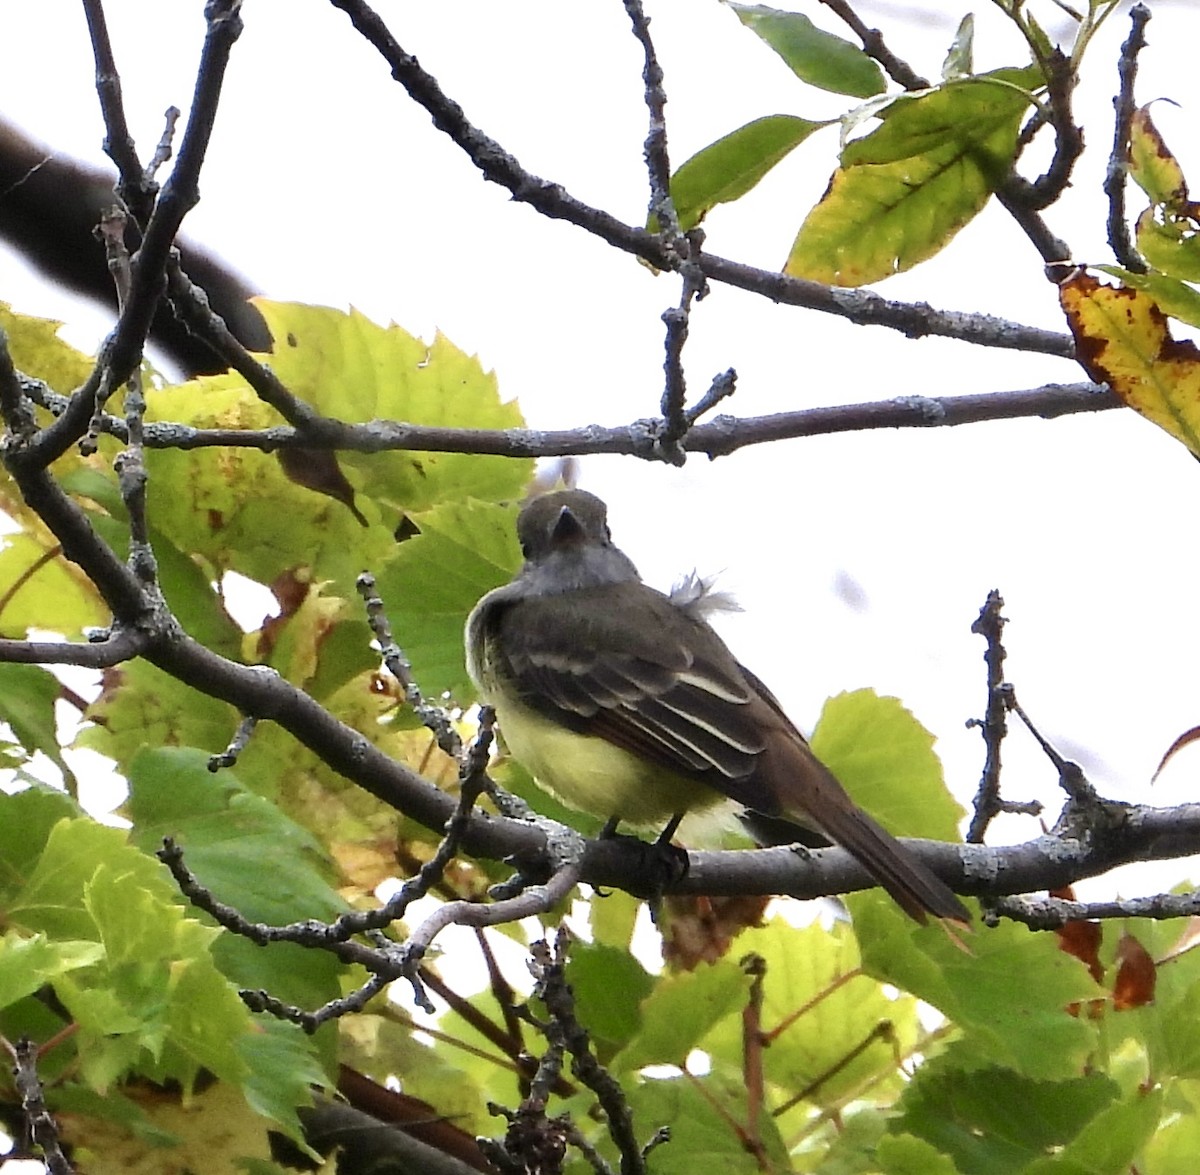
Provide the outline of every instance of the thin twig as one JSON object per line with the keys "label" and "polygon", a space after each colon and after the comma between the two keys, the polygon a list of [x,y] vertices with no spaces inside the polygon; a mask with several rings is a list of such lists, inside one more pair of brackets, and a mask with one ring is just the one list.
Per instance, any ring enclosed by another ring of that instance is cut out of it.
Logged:
{"label": "thin twig", "polygon": [[689,428],[695,425],[697,421],[725,399],[731,397],[736,390],[737,375],[734,369],[730,368],[714,377],[709,388],[700,399],[686,411],[686,417]]}
{"label": "thin twig", "polygon": [[205,10],[207,29],[187,124],[176,163],[155,204],[133,264],[129,297],[115,328],[103,342],[95,368],[66,411],[28,446],[28,459],[47,466],[83,435],[96,406],[101,408],[111,394],[127,380],[140,361],[153,316],[163,291],[165,265],[182,221],[199,199],[198,179],[211,136],[231,48],[241,32],[240,0],[211,0]]}
{"label": "thin twig", "polygon": [[[1038,418],[1047,420],[1069,415],[1117,409],[1124,405],[1106,386],[1090,383],[1053,384],[1028,389],[948,397],[903,396],[892,399],[798,410],[755,417],[719,416],[705,424],[693,424],[681,443],[686,450],[718,458],[750,446],[787,439],[889,428],[950,427],[1002,419]],[[336,451],[377,452],[400,450],[486,454],[519,457],[540,457],[606,454],[654,458],[655,431],[641,421],[611,428],[594,425],[562,430],[486,430],[417,425],[387,420],[358,424],[327,421],[321,431],[337,434],[320,443],[292,428],[242,429],[199,429],[171,422],[151,422],[143,429],[148,449],[253,448],[268,452],[286,448],[327,447]],[[21,388],[33,402],[57,413],[69,403],[40,382],[18,373]],[[719,376],[708,393],[688,412],[700,416],[733,390],[733,372]],[[100,421],[104,432],[124,441],[128,437],[123,420],[107,415]]]}
{"label": "thin twig", "polygon": [[1161,920],[1200,917],[1200,891],[1195,890],[1185,894],[1163,894],[1101,902],[1083,902],[1051,897],[1000,897],[994,903],[995,914],[1017,921],[1037,930],[1056,930],[1075,920],[1102,920],[1140,918]]}
{"label": "thin twig", "polygon": [[[1077,79],[1070,59],[1056,49],[1042,64],[1047,80],[1046,102],[1029,125],[1035,129],[1047,117],[1055,135],[1054,153],[1045,172],[1034,181],[1027,181],[1013,170],[1005,186],[1007,197],[1028,212],[1039,212],[1057,201],[1068,185],[1075,166],[1084,149],[1083,131],[1075,122],[1073,112],[1073,95]],[[1055,259],[1062,260],[1066,255],[1060,251]],[[1042,226],[1039,232],[1049,231]]]}
{"label": "thin twig", "polygon": [[668,247],[677,248],[682,238],[679,222],[670,194],[670,168],[665,117],[666,95],[663,86],[664,76],[656,54],[641,0],[623,0],[626,11],[631,21],[634,33],[642,48],[644,59],[643,72],[644,98],[649,114],[649,126],[644,145],[644,157],[648,173],[650,190],[649,213]]}
{"label": "thin twig", "polygon": [[117,68],[101,0],[82,0],[93,52],[96,88],[106,132],[103,149],[117,167],[119,177],[117,196],[139,223],[145,223],[151,213],[156,187],[147,182],[150,177],[143,171],[127,121],[123,103],[120,76]]}
{"label": "thin twig", "polygon": [[1007,708],[1003,691],[1004,681],[1003,665],[1006,655],[1002,640],[1003,627],[1006,621],[1002,613],[1004,602],[998,590],[992,589],[971,630],[974,634],[983,636],[987,644],[984,656],[987,672],[987,699],[984,719],[975,721],[982,731],[985,748],[985,762],[979,786],[973,804],[974,813],[966,835],[967,843],[982,843],[988,824],[1003,810],[1000,792],[1001,748],[1007,733]]}
{"label": "thin twig", "polygon": [[17,372],[14,366],[6,332],[0,326],[0,409],[7,431],[15,438],[24,440],[36,433],[37,423],[32,401],[27,395],[27,389],[21,374]]}
{"label": "thin twig", "polygon": [[148,188],[155,183],[155,177],[158,171],[172,157],[174,137],[177,123],[182,113],[177,107],[171,106],[164,112],[164,128],[156,147],[154,153],[144,169],[144,182]]}
{"label": "thin twig", "polygon": [[761,1164],[765,1164],[767,1154],[761,1135],[760,1118],[765,1102],[765,1087],[763,1065],[763,1055],[768,1039],[763,1027],[764,983],[767,972],[766,960],[758,955],[751,955],[741,960],[741,968],[750,978],[750,985],[742,1015],[742,1060],[743,1079],[746,1090],[746,1109],[743,1145]]}
{"label": "thin twig", "polygon": [[93,643],[83,644],[68,642],[47,642],[0,639],[0,663],[19,663],[45,665],[61,664],[97,669],[107,668],[129,661],[140,655],[148,646],[148,640],[138,632],[126,629],[114,632]]}
{"label": "thin twig", "polygon": [[[429,112],[436,127],[458,144],[488,181],[504,186],[516,201],[526,203],[549,218],[566,220],[661,269],[674,269],[678,261],[656,234],[623,223],[610,214],[580,202],[560,185],[531,174],[495,141],[474,126],[457,103],[447,97],[435,80],[397,43],[379,16],[362,0],[330,0],[334,7],[346,12],[357,31],[377,49],[411,97]],[[932,335],[959,338],[981,345],[1020,349],[1071,357],[1074,349],[1067,335],[1021,326],[985,315],[940,311],[924,304],[893,302],[867,290],[848,290],[752,267],[704,252],[696,259],[707,279],[727,283],[779,302],[833,314],[860,324],[884,325],[913,337]]]}
{"label": "thin twig", "polygon": [[13,1044],[4,1042],[14,1062],[13,1071],[14,1086],[20,1097],[24,1128],[32,1142],[40,1149],[42,1158],[50,1175],[72,1175],[74,1168],[67,1159],[60,1145],[57,1123],[47,1108],[43,1096],[43,1087],[37,1072],[39,1049],[30,1038],[22,1037]]}
{"label": "thin twig", "polygon": [[246,748],[256,729],[259,719],[254,716],[243,716],[233,737],[223,752],[210,756],[207,765],[208,770],[213,773],[235,766],[240,755]]}
{"label": "thin twig", "polygon": [[[664,368],[665,382],[661,403],[663,426],[657,438],[656,451],[669,463],[680,466],[684,463],[686,453],[679,443],[688,431],[690,420],[686,408],[686,380],[683,368],[682,355],[689,331],[690,315],[693,301],[703,297],[707,288],[703,273],[694,261],[689,260],[680,267],[682,288],[678,305],[663,312],[662,319],[666,327]],[[694,240],[699,241],[699,232],[690,235]]]}
{"label": "thin twig", "polygon": [[644,56],[643,80],[645,102],[649,112],[649,127],[643,151],[650,182],[650,222],[656,225],[664,246],[674,254],[682,285],[678,305],[663,312],[662,318],[666,327],[664,367],[665,380],[661,403],[663,426],[657,439],[656,452],[667,462],[681,467],[687,457],[679,443],[690,425],[686,410],[686,382],[681,355],[688,336],[692,302],[705,297],[707,282],[697,260],[703,243],[702,229],[683,235],[670,192],[670,169],[665,117],[666,94],[663,85],[663,71],[659,65],[641,0],[623,0]]}
{"label": "thin twig", "polygon": [[1131,127],[1135,109],[1134,89],[1137,75],[1139,53],[1146,46],[1145,29],[1152,13],[1144,4],[1138,3],[1130,10],[1131,29],[1121,48],[1118,67],[1119,91],[1114,100],[1115,117],[1113,144],[1102,188],[1108,199],[1107,231],[1109,244],[1118,263],[1131,272],[1144,273],[1149,269],[1133,244],[1126,216],[1126,189]]}
{"label": "thin twig", "polygon": [[[144,458],[144,419],[146,405],[140,365],[131,372],[126,385],[124,422],[127,439],[126,447],[114,461],[120,491],[129,519],[130,532],[129,567],[149,589],[158,583],[157,565],[150,539],[146,508],[147,473]],[[132,278],[129,255],[125,245],[126,213],[115,206],[102,216],[99,230],[116,288],[119,311],[123,311],[129,296]],[[98,408],[89,424],[82,449],[93,452],[102,426],[102,413]]]}
{"label": "thin twig", "polygon": [[403,689],[406,701],[420,721],[433,734],[439,748],[447,755],[456,758],[462,753],[461,739],[446,708],[426,701],[412,673],[412,667],[400,646],[394,640],[383,601],[377,593],[375,578],[370,572],[363,572],[356,578],[356,587],[365,605],[368,623],[380,649],[380,654],[386,667]]}
{"label": "thin twig", "polygon": [[531,946],[531,966],[535,979],[535,992],[542,1000],[549,1017],[545,1030],[549,1043],[571,1053],[571,1071],[579,1081],[594,1093],[606,1118],[609,1134],[621,1158],[621,1175],[644,1175],[646,1168],[643,1150],[637,1141],[630,1106],[620,1085],[605,1069],[593,1053],[588,1033],[577,1019],[573,993],[565,977],[566,953],[571,938],[565,928],[559,928],[553,949],[543,940]]}
{"label": "thin twig", "polygon": [[1072,801],[1091,807],[1100,802],[1100,798],[1078,764],[1063,757],[1040,732],[1016,699],[1015,692],[1010,684],[1006,689],[1005,701],[1008,709],[1018,716],[1054,766],[1058,774],[1060,785]]}
{"label": "thin twig", "polygon": [[857,35],[867,55],[877,61],[891,79],[907,91],[915,91],[929,88],[930,82],[918,74],[905,62],[889,50],[879,30],[868,28],[844,0],[820,0],[823,4],[841,18]]}

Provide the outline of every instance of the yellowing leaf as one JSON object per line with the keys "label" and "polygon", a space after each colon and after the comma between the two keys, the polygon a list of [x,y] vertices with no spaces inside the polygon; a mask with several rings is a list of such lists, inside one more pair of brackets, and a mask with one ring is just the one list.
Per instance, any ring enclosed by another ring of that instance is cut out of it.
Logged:
{"label": "yellowing leaf", "polygon": [[1131,123],[1128,159],[1128,169],[1130,175],[1155,204],[1172,205],[1188,200],[1187,186],[1182,169],[1151,119],[1148,105],[1135,112]]}
{"label": "yellowing leaf", "polygon": [[1098,265],[1094,269],[1118,278],[1123,286],[1144,292],[1150,296],[1167,316],[1200,328],[1200,293],[1191,285],[1177,278],[1155,270],[1145,273],[1133,273],[1118,266]]}
{"label": "yellowing leaf", "polygon": [[1160,221],[1155,208],[1147,208],[1138,219],[1136,226],[1137,247],[1147,262],[1157,270],[1172,277],[1193,282],[1200,281],[1200,225],[1190,217],[1163,216]]}
{"label": "yellowing leaf", "polygon": [[878,114],[884,125],[849,144],[824,196],[802,224],[784,269],[788,275],[844,286],[860,286],[908,269],[938,252],[980,210],[1007,169],[1015,152],[1019,121],[1030,99],[1008,79],[1024,76],[1004,70],[1000,75],[949,83],[922,96],[899,99]]}
{"label": "yellowing leaf", "polygon": [[[1148,106],[1135,112],[1132,123],[1128,156],[1129,173],[1152,200],[1152,205],[1143,211],[1136,223],[1136,246],[1153,269],[1170,278],[1193,282],[1200,280],[1200,205],[1190,200],[1188,186],[1181,167],[1151,120]],[[1163,296],[1164,290],[1152,289],[1152,293],[1167,313],[1194,322],[1194,317],[1186,313],[1178,314]],[[1145,289],[1144,283],[1126,280],[1125,284]]]}
{"label": "yellowing leaf", "polygon": [[1107,384],[1127,404],[1184,443],[1194,455],[1200,456],[1200,350],[1191,342],[1172,339],[1167,318],[1154,299],[1140,290],[1106,286],[1082,270],[1060,285],[1060,300],[1075,339],[1077,359],[1092,379]]}
{"label": "yellowing leaf", "polygon": [[[311,567],[314,580],[334,580],[342,594],[348,594],[355,575],[365,566],[381,568],[396,550],[393,532],[402,514],[474,495],[487,500],[521,496],[533,462],[469,454],[403,451],[338,454],[370,526],[363,529],[343,503],[294,484],[273,456],[252,448],[226,447],[219,450],[158,450],[146,455],[151,477],[149,516],[153,525],[184,551],[202,556],[213,571],[234,570],[265,584],[297,566]],[[345,421],[367,422],[378,418],[463,428],[510,428],[524,423],[514,402],[501,403],[494,378],[442,336],[429,345],[395,326],[381,327],[358,313],[258,301],[276,343],[273,353],[265,358],[291,391],[326,414]],[[259,400],[240,376],[226,373],[149,394],[147,419],[204,427],[257,429],[281,423],[277,414]]]}
{"label": "yellowing leaf", "polygon": [[45,381],[55,392],[67,395],[85,381],[95,362],[72,347],[59,337],[58,333],[63,324],[52,320],[16,314],[8,304],[0,302],[0,329],[4,330],[15,367],[26,374]]}
{"label": "yellowing leaf", "polygon": [[108,623],[111,614],[95,586],[76,564],[66,560],[54,539],[41,527],[34,532],[12,534],[0,539],[0,635],[23,640],[31,627],[57,632],[76,639],[83,627]]}
{"label": "yellowing leaf", "polygon": [[[464,428],[515,428],[525,423],[515,402],[501,402],[495,376],[439,333],[430,345],[394,324],[382,327],[358,312],[255,300],[276,342],[268,362],[292,392],[332,417],[361,422],[382,419]],[[425,509],[449,498],[460,500],[472,496],[487,500],[520,496],[532,471],[532,462],[469,454],[391,451],[374,454],[341,453],[338,460],[351,473],[358,471],[357,491],[407,512]]]}

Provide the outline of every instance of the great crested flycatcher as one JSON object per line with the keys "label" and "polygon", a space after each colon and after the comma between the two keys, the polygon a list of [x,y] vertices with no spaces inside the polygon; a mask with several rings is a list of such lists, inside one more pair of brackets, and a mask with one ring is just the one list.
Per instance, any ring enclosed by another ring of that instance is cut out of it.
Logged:
{"label": "great crested flycatcher", "polygon": [[465,626],[468,669],[484,701],[494,705],[506,744],[541,785],[578,810],[644,827],[732,799],[750,810],[818,830],[853,853],[910,916],[923,922],[927,914],[966,923],[971,917],[950,888],[852,801],[834,775],[819,761],[770,691],[737,661],[693,600],[671,598],[644,584],[630,559],[612,544],[603,501],[586,491],[568,490],[546,494],[525,505],[516,524],[525,562],[515,579],[481,598]]}

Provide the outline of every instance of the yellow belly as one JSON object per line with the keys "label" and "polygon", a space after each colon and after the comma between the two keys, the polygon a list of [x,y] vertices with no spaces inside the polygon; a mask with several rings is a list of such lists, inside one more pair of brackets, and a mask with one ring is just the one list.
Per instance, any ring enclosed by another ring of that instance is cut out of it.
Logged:
{"label": "yellow belly", "polygon": [[719,805],[726,798],[714,789],[640,758],[597,737],[577,734],[512,701],[497,706],[499,728],[509,749],[543,787],[568,806],[605,820],[615,815],[622,823],[643,828],[661,826],[677,812],[693,812]]}

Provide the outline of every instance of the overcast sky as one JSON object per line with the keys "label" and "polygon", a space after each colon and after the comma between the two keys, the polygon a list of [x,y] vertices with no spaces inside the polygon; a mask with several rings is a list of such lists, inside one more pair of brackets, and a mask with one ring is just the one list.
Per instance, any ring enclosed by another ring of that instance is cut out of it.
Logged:
{"label": "overcast sky", "polygon": [[[1200,749],[1185,753],[1150,793],[1147,780],[1164,749],[1199,717],[1194,520],[1200,470],[1182,447],[1131,413],[795,440],[676,470],[619,457],[584,460],[580,483],[610,500],[614,535],[657,587],[690,569],[720,573],[746,610],[720,623],[737,654],[775,689],[802,728],[811,726],[826,695],[866,685],[901,697],[937,736],[953,790],[966,802],[977,783],[983,748],[963,722],[984,708],[983,643],[968,630],[990,587],[1007,598],[1009,673],[1034,720],[1114,798],[1171,803],[1193,798]],[[340,13],[318,0],[250,0],[188,235],[219,252],[267,296],[356,308],[427,337],[437,328],[492,369],[534,427],[616,424],[656,414],[661,388],[662,310],[677,301],[678,287],[566,224],[547,222],[485,181],[409,99]],[[534,171],[631,223],[643,221],[647,196],[640,55],[619,0],[378,4],[394,33],[478,124]],[[685,365],[696,395],[726,366],[740,372],[731,412],[746,415],[907,395],[992,392],[1084,378],[1071,363],[858,327],[718,286],[694,314]],[[753,117],[778,111],[829,118],[850,102],[806,88],[716,0],[645,0],[665,72],[673,162]],[[102,133],[84,17],[77,3],[46,1],[0,9],[0,110],[56,151],[100,162]],[[879,286],[881,294],[1063,329],[1038,257],[998,208],[988,208],[937,260]],[[144,158],[158,139],[166,105],[187,106],[204,26],[201,0],[110,0],[106,5],[132,127]],[[711,251],[759,266],[780,267],[799,222],[828,182],[837,131],[816,134],[746,200],[714,212],[706,224]],[[1069,198],[1048,217],[1080,261],[1108,262],[1100,186],[1109,145],[1117,47],[1129,30],[1125,6],[1092,46],[1079,105],[1090,145]],[[1138,98],[1171,97],[1154,115],[1193,178],[1200,176],[1194,126],[1196,13],[1189,4],[1153,4]],[[925,75],[934,77],[964,8],[880,3],[860,10]],[[0,251],[0,295],[20,310],[69,320],[71,340],[92,348],[110,324]],[[1007,751],[1007,794],[1056,801],[1053,773],[1016,733]],[[978,66],[1022,64],[1019,47],[986,0],[979,0]],[[1047,28],[1063,27],[1055,5],[1033,3]],[[1034,834],[1029,820],[1004,826],[1006,840]],[[1114,892],[1114,881],[1079,887],[1085,897]],[[833,30],[834,18],[812,3],[800,6]]]}

